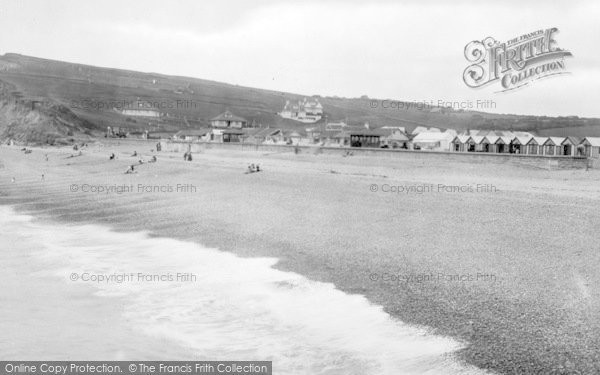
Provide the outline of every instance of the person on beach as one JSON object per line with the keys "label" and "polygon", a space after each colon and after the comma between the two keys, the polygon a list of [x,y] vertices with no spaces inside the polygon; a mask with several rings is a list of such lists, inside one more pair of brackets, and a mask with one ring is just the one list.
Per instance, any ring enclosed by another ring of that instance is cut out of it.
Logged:
{"label": "person on beach", "polygon": [[43,173],[41,176],[41,180],[44,181],[45,180],[45,176]]}
{"label": "person on beach", "polygon": [[129,169],[124,173],[126,174],[130,174],[135,173],[135,169],[134,165],[130,165]]}
{"label": "person on beach", "polygon": [[49,161],[48,154],[45,154],[45,161],[48,162]]}
{"label": "person on beach", "polygon": [[157,162],[157,157],[154,155],[151,160],[150,162],[154,163]]}
{"label": "person on beach", "polygon": [[260,172],[260,167],[258,163],[256,166],[256,172]]}
{"label": "person on beach", "polygon": [[109,158],[109,160],[114,160],[115,158],[115,154],[113,153],[112,152]]}
{"label": "person on beach", "polygon": [[134,151],[132,155],[132,157],[136,157],[137,155],[137,151]]}

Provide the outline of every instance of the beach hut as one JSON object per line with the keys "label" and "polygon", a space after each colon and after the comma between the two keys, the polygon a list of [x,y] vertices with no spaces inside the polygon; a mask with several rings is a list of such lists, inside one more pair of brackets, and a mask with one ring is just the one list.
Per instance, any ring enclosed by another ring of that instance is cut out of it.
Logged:
{"label": "beach hut", "polygon": [[561,146],[562,142],[566,139],[563,137],[548,137],[546,141],[545,141],[543,145],[544,147],[544,155],[552,156],[557,155],[561,155]]}
{"label": "beach hut", "polygon": [[581,143],[584,147],[585,152],[585,156],[593,158],[599,158],[600,156],[600,137],[585,137]]}
{"label": "beach hut", "polygon": [[500,137],[496,135],[492,132],[491,134],[485,136],[482,141],[481,143],[483,152],[490,152],[495,153],[497,152],[498,142],[500,139]]}
{"label": "beach hut", "polygon": [[[496,136],[496,137],[493,143],[493,151],[491,152],[500,153],[508,153],[510,150],[510,144],[512,140],[512,138],[511,137],[501,136]],[[487,139],[490,140],[490,138]]]}
{"label": "beach hut", "polygon": [[[570,156],[576,156],[578,147],[581,143],[582,139],[577,137],[573,137],[569,136],[571,137],[566,137],[562,143],[561,144],[561,155]],[[577,155],[579,156],[583,156],[583,152],[582,155]]]}
{"label": "beach hut", "polygon": [[484,152],[489,152],[496,153],[497,141],[501,138],[498,136],[494,134],[496,133],[491,132],[491,133],[483,137],[483,138],[480,144],[481,144],[481,151]]}
{"label": "beach hut", "polygon": [[423,131],[418,134],[414,137],[412,141],[414,145],[415,149],[422,149],[440,151],[450,151],[450,145],[455,137],[452,133],[429,131]]}
{"label": "beach hut", "polygon": [[529,155],[543,155],[544,153],[544,148],[543,146],[545,142],[546,142],[548,138],[544,137],[532,137],[529,141],[525,146],[525,153]]}
{"label": "beach hut", "polygon": [[456,135],[450,144],[450,150],[456,152],[465,152],[466,150],[466,145],[467,141],[470,137],[466,135]]}
{"label": "beach hut", "polygon": [[483,141],[485,137],[484,136],[474,135],[470,135],[465,143],[466,147],[466,151],[469,152],[481,152],[482,150],[482,141]]}
{"label": "beach hut", "polygon": [[385,136],[382,140],[383,145],[390,148],[397,149],[408,149],[409,140],[405,133],[397,129],[393,129],[387,128],[385,129],[381,129],[390,133],[389,135]]}
{"label": "beach hut", "polygon": [[524,153],[524,149],[526,144],[529,142],[532,137],[520,136],[515,136],[512,140],[510,146],[510,148],[509,152],[517,154],[521,154]]}

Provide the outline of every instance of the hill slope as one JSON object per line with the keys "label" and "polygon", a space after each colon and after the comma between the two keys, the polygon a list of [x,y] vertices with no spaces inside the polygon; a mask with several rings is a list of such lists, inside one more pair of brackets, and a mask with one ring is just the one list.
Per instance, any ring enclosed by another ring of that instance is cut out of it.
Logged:
{"label": "hill slope", "polygon": [[[0,83],[9,88],[2,91],[2,101],[22,100],[27,102],[38,101],[42,103],[42,107],[68,113],[76,132],[85,131],[100,135],[109,126],[127,127],[132,130],[178,130],[183,128],[207,126],[209,119],[228,109],[235,113],[248,119],[251,124],[292,129],[305,129],[308,125],[280,118],[277,114],[282,108],[286,100],[301,100],[304,96],[296,94],[244,87],[200,79],[97,67],[7,53],[0,57]],[[510,115],[503,115],[416,106],[410,109],[372,108],[370,98],[355,98],[319,97],[328,121],[346,121],[351,124],[362,124],[368,121],[373,127],[388,126],[404,126],[410,130],[419,125],[459,129],[492,129],[532,130],[545,135],[561,135],[573,127],[578,128],[577,134],[600,135],[600,123],[599,119],[556,118]],[[129,118],[114,110],[137,100],[147,101],[166,115],[159,119]]]}

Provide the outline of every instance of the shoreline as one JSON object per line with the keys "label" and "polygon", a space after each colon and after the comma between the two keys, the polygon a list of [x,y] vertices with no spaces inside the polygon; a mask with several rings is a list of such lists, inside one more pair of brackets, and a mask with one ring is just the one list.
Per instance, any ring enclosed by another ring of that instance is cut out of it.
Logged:
{"label": "shoreline", "polygon": [[[61,222],[106,224],[121,231],[147,230],[157,236],[189,240],[247,257],[270,256],[280,259],[275,268],[296,272],[313,280],[330,282],[345,293],[365,295],[373,304],[382,305],[391,316],[411,325],[431,327],[432,332],[471,344],[458,354],[467,363],[508,374],[516,368],[529,372],[559,368],[590,371],[599,368],[592,354],[598,347],[598,326],[591,323],[598,313],[597,275],[593,275],[594,252],[593,224],[596,214],[589,202],[600,200],[598,171],[538,171],[506,165],[491,171],[482,166],[439,164],[424,168],[419,162],[396,166],[393,161],[356,157],[345,159],[319,155],[278,155],[247,152],[228,154],[208,150],[196,156],[191,164],[179,160],[179,154],[160,153],[157,165],[142,165],[136,175],[124,176],[131,145],[108,145],[101,149],[86,151],[82,157],[64,159],[71,151],[51,149],[49,166],[40,157],[49,149],[35,149],[32,155],[23,156],[14,148],[0,147],[5,169],[0,169],[0,190],[10,190],[9,196],[0,196],[0,205],[10,202],[21,211]],[[369,191],[370,184],[397,186],[441,181],[445,184],[463,184],[479,180],[498,182],[500,192],[494,195],[405,194],[400,196]],[[161,184],[179,180],[198,186],[199,194],[148,193],[95,195],[69,192],[69,185],[126,183]],[[449,283],[445,282],[374,282],[370,277],[425,275],[432,273],[448,275],[484,274],[497,276],[496,282]],[[549,268],[564,276],[571,273],[590,284],[588,296],[573,296],[572,280],[556,280],[540,271]],[[264,172],[252,175],[242,174],[246,164],[259,159]],[[524,245],[520,254],[502,241],[491,248],[484,245],[506,238]],[[578,232],[560,236],[561,217],[566,219]],[[117,149],[119,159],[111,164],[106,155]],[[15,185],[6,182],[11,170],[17,177]],[[459,237],[465,236],[476,239],[467,247]],[[522,229],[526,221],[535,227],[529,233]],[[495,212],[479,211],[477,207],[494,207]],[[523,332],[529,323],[540,331]],[[46,170],[45,182],[36,179]],[[575,333],[585,333],[583,339],[576,340]],[[587,260],[575,255],[584,250]],[[529,257],[548,264],[533,264]],[[577,348],[586,343],[590,352]],[[567,244],[577,243],[576,249],[568,249]],[[527,280],[538,274],[542,280]],[[549,223],[539,222],[547,214]],[[543,295],[551,287],[558,289]],[[524,241],[533,234],[534,241]]]}

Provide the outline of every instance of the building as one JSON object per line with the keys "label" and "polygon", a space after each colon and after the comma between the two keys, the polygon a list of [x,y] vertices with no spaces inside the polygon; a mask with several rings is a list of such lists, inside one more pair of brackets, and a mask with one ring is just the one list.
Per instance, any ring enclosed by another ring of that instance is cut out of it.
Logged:
{"label": "building", "polygon": [[283,133],[281,129],[273,128],[250,128],[246,129],[246,133],[243,139],[244,144],[245,143],[260,144],[265,143],[274,144],[283,139]]}
{"label": "building", "polygon": [[323,115],[323,107],[318,99],[311,100],[305,99],[294,104],[287,100],[282,111],[278,114],[283,118],[291,119],[305,123],[314,123],[320,120]]}
{"label": "building", "polygon": [[379,129],[385,130],[398,131],[399,131],[403,133],[403,134],[407,134],[406,132],[406,128],[401,126],[384,126]]}
{"label": "building", "polygon": [[209,141],[211,134],[211,128],[202,128],[200,129],[188,129],[182,130],[178,132],[173,136],[174,140],[192,142]]}
{"label": "building", "polygon": [[409,139],[405,133],[399,129],[391,128],[382,128],[379,130],[391,132],[390,134],[382,139],[382,147],[390,148],[395,149],[409,149]]}
{"label": "building", "polygon": [[543,146],[548,139],[547,137],[532,137],[529,141],[525,146],[525,153],[529,155],[544,155],[544,146]]}
{"label": "building", "polygon": [[304,134],[302,130],[284,130],[282,136],[283,134],[283,143],[289,145],[309,145],[311,142],[309,138]]}
{"label": "building", "polygon": [[247,126],[247,120],[241,117],[237,116],[233,114],[228,110],[223,113],[215,117],[210,120],[211,127],[217,129],[234,128],[239,129],[243,128]]}
{"label": "building", "polygon": [[584,146],[584,150],[585,156],[593,158],[600,158],[600,137],[585,137],[580,144]]}
{"label": "building", "polygon": [[349,130],[350,140],[350,147],[377,148],[381,147],[381,142],[383,138],[387,136],[386,132],[378,129],[371,129],[363,128],[359,130]]}
{"label": "building", "polygon": [[416,135],[420,133],[428,130],[427,127],[421,126],[417,126],[411,133],[412,136]]}
{"label": "building", "polygon": [[561,151],[562,151],[561,143],[566,139],[563,137],[548,137],[546,141],[544,143],[544,155],[552,156],[557,155],[562,155]]}
{"label": "building", "polygon": [[212,129],[211,136],[211,141],[219,142],[224,143],[238,143],[242,141],[245,135],[245,129],[241,128],[237,128],[233,127],[235,128]]}
{"label": "building", "polygon": [[518,135],[513,138],[511,142],[511,146],[509,150],[510,153],[520,154],[524,154],[525,152],[525,145],[527,145],[532,137],[534,136],[528,135],[530,136],[522,135]]}
{"label": "building", "polygon": [[412,142],[415,149],[431,150],[440,151],[450,151],[450,145],[455,137],[456,135],[451,132],[447,132],[431,131],[427,130],[419,133],[413,138]]}
{"label": "building", "polygon": [[566,137],[561,144],[562,151],[561,154],[567,156],[584,156],[584,149],[577,147],[582,143],[582,139],[577,137]]}
{"label": "building", "polygon": [[457,135],[452,141],[450,145],[450,149],[455,152],[464,152],[466,151],[465,147],[467,139],[468,141],[469,136],[465,135]]}
{"label": "building", "polygon": [[137,101],[130,103],[131,105],[124,106],[122,109],[115,109],[123,115],[127,116],[136,117],[141,117],[160,118],[160,112],[154,107],[150,103],[142,101]]}

